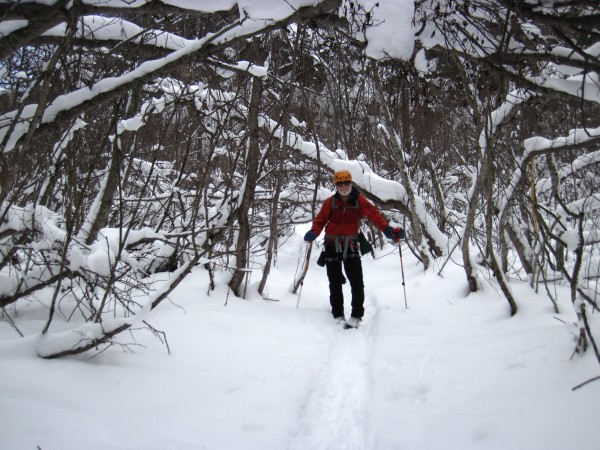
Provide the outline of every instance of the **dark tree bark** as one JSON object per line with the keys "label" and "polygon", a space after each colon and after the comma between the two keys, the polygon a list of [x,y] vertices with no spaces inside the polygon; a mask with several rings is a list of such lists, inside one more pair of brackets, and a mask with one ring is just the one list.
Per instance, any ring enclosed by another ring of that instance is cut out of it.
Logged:
{"label": "dark tree bark", "polygon": [[[258,120],[263,89],[263,82],[261,78],[255,76],[252,80],[252,87],[247,121],[248,125],[248,140],[246,158],[246,166],[245,183],[240,206],[237,212],[237,220],[239,229],[236,247],[236,269],[229,283],[230,288],[238,297],[243,295],[241,288],[244,278],[247,274],[248,260],[248,248],[250,244],[251,230],[251,221],[250,212],[255,195],[259,171],[261,155],[260,148],[260,132]],[[261,42],[257,38],[252,44],[253,50],[262,64],[266,56],[260,48]]]}

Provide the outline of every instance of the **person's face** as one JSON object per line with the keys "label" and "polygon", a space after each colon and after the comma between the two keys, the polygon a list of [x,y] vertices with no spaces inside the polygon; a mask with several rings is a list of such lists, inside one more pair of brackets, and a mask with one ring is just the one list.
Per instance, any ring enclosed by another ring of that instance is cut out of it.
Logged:
{"label": "person's face", "polygon": [[336,183],[337,192],[338,191],[342,196],[346,196],[350,194],[352,186],[352,182],[350,181],[343,181]]}

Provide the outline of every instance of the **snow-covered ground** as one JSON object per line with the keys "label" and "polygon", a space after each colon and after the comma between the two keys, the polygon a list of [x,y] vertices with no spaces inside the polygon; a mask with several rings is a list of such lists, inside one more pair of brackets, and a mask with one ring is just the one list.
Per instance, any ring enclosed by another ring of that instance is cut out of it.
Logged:
{"label": "snow-covered ground", "polygon": [[507,302],[486,281],[483,292],[465,297],[466,280],[461,268],[448,264],[440,278],[433,270],[425,274],[405,246],[403,251],[408,309],[405,308],[398,251],[390,245],[377,252],[378,259],[363,257],[367,300],[365,320],[358,330],[344,330],[329,317],[327,274],[316,263],[316,251],[299,299],[288,291],[301,251],[301,230],[281,251],[270,279],[268,296],[279,301],[264,301],[255,291],[261,273],[253,273],[247,301],[226,295],[227,273],[220,276],[217,290],[207,295],[207,275],[200,267],[148,318],[154,327],[166,332],[171,354],[150,332],[122,335],[121,342],[134,344],[126,351],[114,346],[90,359],[90,355],[48,361],[36,357],[36,348],[47,311],[36,301],[11,313],[26,336],[22,338],[4,321],[0,321],[0,449],[85,450],[137,449],[307,449],[597,449],[600,442],[597,414],[600,401],[600,381],[572,392],[574,386],[599,374],[600,369],[592,353],[573,357],[575,320],[566,289],[559,290],[561,314],[554,314],[547,296],[534,294],[526,284],[512,283],[520,308],[518,315],[509,319]]}

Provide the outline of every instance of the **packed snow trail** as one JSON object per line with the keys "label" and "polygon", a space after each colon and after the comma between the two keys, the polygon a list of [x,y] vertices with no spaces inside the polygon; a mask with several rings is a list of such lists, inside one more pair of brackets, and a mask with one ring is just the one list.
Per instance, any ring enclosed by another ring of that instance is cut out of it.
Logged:
{"label": "packed snow trail", "polygon": [[307,401],[303,408],[297,432],[289,446],[289,450],[328,450],[332,449],[343,450],[360,450],[368,448],[369,426],[369,409],[372,387],[371,367],[372,341],[371,325],[375,317],[375,306],[365,301],[365,316],[360,326],[356,329],[344,329],[342,324],[331,324],[336,328],[333,333],[329,356],[312,391],[308,395]]}

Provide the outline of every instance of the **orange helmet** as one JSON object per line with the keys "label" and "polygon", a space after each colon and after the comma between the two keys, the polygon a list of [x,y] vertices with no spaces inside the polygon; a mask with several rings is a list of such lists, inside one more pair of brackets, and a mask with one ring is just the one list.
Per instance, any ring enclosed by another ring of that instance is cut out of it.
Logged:
{"label": "orange helmet", "polygon": [[347,181],[351,182],[352,181],[352,177],[350,172],[346,170],[339,170],[341,171],[336,171],[333,178],[334,183],[337,184],[337,183]]}

